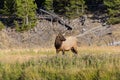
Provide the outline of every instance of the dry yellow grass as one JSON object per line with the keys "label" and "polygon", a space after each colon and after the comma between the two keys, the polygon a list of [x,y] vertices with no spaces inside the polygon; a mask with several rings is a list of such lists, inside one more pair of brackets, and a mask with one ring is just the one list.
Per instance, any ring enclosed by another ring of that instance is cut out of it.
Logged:
{"label": "dry yellow grass", "polygon": [[50,52],[53,50],[54,53],[54,50],[52,49],[45,49],[41,48],[39,49],[8,49],[0,50],[0,62],[7,63],[11,63],[20,62],[20,63],[30,60],[31,58],[36,59],[41,58],[39,57],[44,57],[51,54],[55,54]]}
{"label": "dry yellow grass", "polygon": [[102,46],[100,47],[95,46],[91,47],[79,47],[79,52],[83,52],[94,53],[120,53],[120,46],[108,46],[110,47],[106,46]]}
{"label": "dry yellow grass", "polygon": [[[35,49],[8,49],[0,50],[0,62],[7,63],[13,63],[18,62],[22,63],[29,60],[33,58],[34,59],[38,59],[42,57],[51,56],[55,55],[55,49],[53,48],[37,48]],[[109,47],[103,46],[105,47],[98,47],[94,46],[92,47],[79,47],[78,49],[78,53],[81,54],[87,53],[90,54],[88,53],[93,54],[97,54],[108,53],[112,54],[116,53],[120,53],[120,47],[115,47],[111,46]],[[66,52],[66,54],[68,53],[72,55],[74,55],[70,52]]]}

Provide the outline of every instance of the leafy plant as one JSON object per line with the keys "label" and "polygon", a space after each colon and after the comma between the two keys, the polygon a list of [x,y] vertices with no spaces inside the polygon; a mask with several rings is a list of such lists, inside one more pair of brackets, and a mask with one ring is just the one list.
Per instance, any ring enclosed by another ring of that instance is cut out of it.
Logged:
{"label": "leafy plant", "polygon": [[4,29],[5,28],[4,24],[0,21],[0,30]]}

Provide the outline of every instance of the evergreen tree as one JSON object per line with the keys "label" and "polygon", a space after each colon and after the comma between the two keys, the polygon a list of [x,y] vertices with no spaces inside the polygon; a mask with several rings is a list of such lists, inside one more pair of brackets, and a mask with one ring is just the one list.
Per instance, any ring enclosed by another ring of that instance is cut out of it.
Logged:
{"label": "evergreen tree", "polygon": [[53,0],[53,7],[55,12],[61,15],[63,15],[69,18],[74,18],[79,16],[83,14],[84,12],[85,4],[84,0]]}
{"label": "evergreen tree", "polygon": [[[1,2],[1,3],[4,3],[3,6],[0,7],[2,8],[0,11],[2,14],[6,14],[6,15],[13,15],[16,12],[16,3],[15,2],[16,0],[4,0],[4,2]],[[2,7],[3,7],[3,8]]]}
{"label": "evergreen tree", "polygon": [[[1,5],[0,13],[2,17],[3,16],[2,20],[1,18],[0,20],[6,25],[11,26],[15,18],[16,8],[16,0],[2,0],[4,1],[0,1],[2,5]],[[2,4],[2,3],[3,3],[4,4]]]}
{"label": "evergreen tree", "polygon": [[32,28],[34,26],[36,19],[36,9],[37,7],[35,3],[34,4],[34,0],[16,0],[16,2],[17,8],[15,9],[17,9],[16,14],[18,18],[22,19],[23,27],[22,25],[21,30],[28,29]]}
{"label": "evergreen tree", "polygon": [[120,0],[105,0],[104,3],[107,7],[108,13],[110,17],[110,18],[108,22],[112,24],[120,23]]}
{"label": "evergreen tree", "polygon": [[66,6],[70,5],[69,4],[69,0],[53,0],[53,6],[54,10],[56,13],[61,15],[65,15],[66,11]]}
{"label": "evergreen tree", "polygon": [[66,15],[70,16],[68,17],[74,17],[72,18],[77,17],[83,14],[84,12],[85,4],[84,0],[69,0],[69,4],[70,5],[66,6]]}
{"label": "evergreen tree", "polygon": [[44,5],[46,9],[46,10],[50,11],[54,11],[53,6],[53,0],[46,0],[44,3]]}

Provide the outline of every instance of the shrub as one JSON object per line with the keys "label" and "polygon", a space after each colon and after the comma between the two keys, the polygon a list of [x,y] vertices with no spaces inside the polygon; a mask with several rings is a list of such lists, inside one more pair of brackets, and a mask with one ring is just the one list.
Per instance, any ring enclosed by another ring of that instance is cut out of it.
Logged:
{"label": "shrub", "polygon": [[4,24],[0,21],[0,30],[4,29],[5,28]]}
{"label": "shrub", "polygon": [[116,18],[110,18],[108,21],[108,23],[112,24],[116,24],[120,23],[120,17]]}

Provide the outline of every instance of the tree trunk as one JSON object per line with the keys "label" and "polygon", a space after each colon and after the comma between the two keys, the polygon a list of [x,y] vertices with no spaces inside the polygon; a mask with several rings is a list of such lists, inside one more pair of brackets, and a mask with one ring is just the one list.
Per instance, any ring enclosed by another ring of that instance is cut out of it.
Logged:
{"label": "tree trunk", "polygon": [[82,5],[82,13],[84,13],[84,5]]}
{"label": "tree trunk", "polygon": [[26,25],[30,24],[29,23],[28,19],[28,15],[26,15]]}

